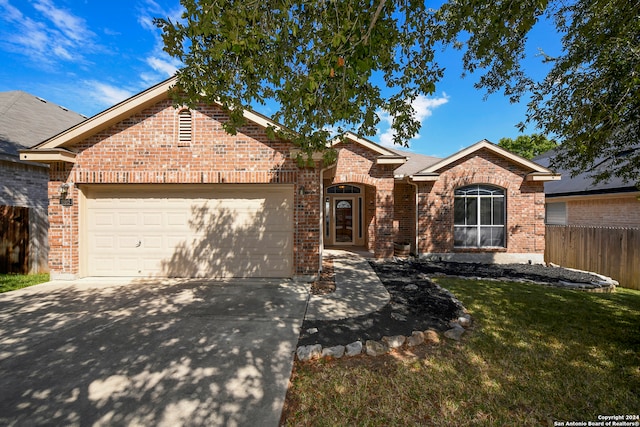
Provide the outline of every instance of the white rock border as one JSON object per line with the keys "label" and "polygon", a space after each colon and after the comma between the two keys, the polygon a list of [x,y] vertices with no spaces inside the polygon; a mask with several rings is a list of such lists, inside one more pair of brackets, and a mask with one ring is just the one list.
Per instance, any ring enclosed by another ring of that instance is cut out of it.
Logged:
{"label": "white rock border", "polygon": [[[393,336],[383,336],[380,341],[372,340],[367,340],[364,344],[360,341],[356,341],[345,346],[339,345],[323,347],[319,344],[300,346],[296,349],[296,354],[299,361],[307,361],[329,357],[337,359],[344,357],[353,357],[362,354],[375,357],[389,353],[392,349],[411,348],[423,344],[439,345],[440,341],[440,334],[434,329],[431,328],[423,331],[413,331],[410,336],[397,335]],[[466,311],[462,311],[456,319],[451,320],[449,324],[450,328],[443,333],[444,337],[455,341],[459,341],[466,330],[472,326],[472,318]]]}

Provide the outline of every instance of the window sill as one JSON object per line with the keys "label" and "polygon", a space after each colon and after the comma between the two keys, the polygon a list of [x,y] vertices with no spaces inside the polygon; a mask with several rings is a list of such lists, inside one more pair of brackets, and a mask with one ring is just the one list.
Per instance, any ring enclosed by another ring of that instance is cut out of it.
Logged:
{"label": "window sill", "polygon": [[454,247],[453,251],[461,253],[476,253],[483,252],[481,253],[492,252],[507,252],[507,247]]}

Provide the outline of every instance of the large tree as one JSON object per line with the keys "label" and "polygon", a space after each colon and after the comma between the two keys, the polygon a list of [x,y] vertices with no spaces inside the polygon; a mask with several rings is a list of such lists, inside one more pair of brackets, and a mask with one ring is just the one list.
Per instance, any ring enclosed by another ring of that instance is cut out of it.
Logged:
{"label": "large tree", "polygon": [[499,140],[498,145],[501,147],[506,149],[527,159],[532,159],[537,156],[557,147],[557,141],[549,139],[543,135],[535,133],[531,135],[520,135],[514,139],[506,137]]}
{"label": "large tree", "polygon": [[[528,114],[521,124],[534,123],[544,132],[562,142],[555,165],[579,173],[605,161],[615,166],[593,170],[599,179],[615,174],[639,183],[640,153],[637,149],[640,123],[640,1],[631,0],[447,0],[437,8],[416,0],[272,0],[180,0],[186,12],[180,22],[157,18],[156,24],[162,29],[166,52],[182,61],[185,66],[178,73],[179,103],[193,104],[205,97],[220,103],[231,115],[226,127],[232,133],[242,122],[241,109],[273,98],[281,107],[274,118],[286,127],[279,130],[309,153],[323,149],[328,138],[352,130],[363,136],[374,136],[381,110],[391,115],[396,144],[404,144],[420,130],[410,103],[419,96],[432,94],[444,71],[437,61],[437,52],[447,44],[463,51],[464,71],[480,73],[477,88],[492,93],[501,90],[515,102],[528,95]],[[551,20],[562,35],[563,54],[544,58],[552,67],[544,80],[534,81],[522,69],[528,33],[541,18]]]}

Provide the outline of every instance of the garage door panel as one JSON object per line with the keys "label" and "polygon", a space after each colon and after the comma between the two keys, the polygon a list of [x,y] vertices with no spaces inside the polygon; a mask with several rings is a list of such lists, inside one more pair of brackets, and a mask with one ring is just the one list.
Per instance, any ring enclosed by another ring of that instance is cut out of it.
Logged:
{"label": "garage door panel", "polygon": [[154,213],[142,213],[141,223],[142,227],[153,226],[161,226],[162,224],[163,214],[160,212],[156,212]]}
{"label": "garage door panel", "polygon": [[105,249],[103,250],[114,248],[115,241],[113,236],[98,235],[97,234],[93,240],[94,244],[94,248],[101,249]]}
{"label": "garage door panel", "polygon": [[95,275],[108,276],[113,276],[115,272],[125,276],[136,276],[138,269],[138,260],[134,258],[129,258],[118,256],[109,256],[107,257],[96,258]]}
{"label": "garage door panel", "polygon": [[105,226],[113,226],[115,223],[115,215],[112,213],[102,213],[104,214],[99,214],[94,216],[93,219],[94,225]]}
{"label": "garage door panel", "polygon": [[148,236],[144,236],[143,240],[141,240],[141,245],[143,245],[145,249],[162,249],[164,245],[163,246],[163,242],[165,239],[160,235],[154,236],[150,236],[146,235]]}
{"label": "garage door panel", "polygon": [[123,227],[138,227],[138,214],[135,212],[120,212],[117,218],[117,222],[118,226]]}
{"label": "garage door panel", "polygon": [[293,218],[292,211],[293,187],[260,185],[249,186],[219,185],[184,188],[153,186],[133,190],[127,185],[116,191],[110,190],[90,189],[87,201],[87,233],[88,245],[87,270],[90,275],[99,275],[197,277],[279,277],[290,276],[293,268]]}
{"label": "garage door panel", "polygon": [[167,225],[170,226],[181,226],[185,224],[188,224],[188,215],[185,213],[178,212],[180,213],[172,212],[167,212],[166,217]]}
{"label": "garage door panel", "polygon": [[138,244],[139,240],[136,235],[126,234],[118,234],[116,237],[116,251],[122,251],[133,250],[140,246]]}

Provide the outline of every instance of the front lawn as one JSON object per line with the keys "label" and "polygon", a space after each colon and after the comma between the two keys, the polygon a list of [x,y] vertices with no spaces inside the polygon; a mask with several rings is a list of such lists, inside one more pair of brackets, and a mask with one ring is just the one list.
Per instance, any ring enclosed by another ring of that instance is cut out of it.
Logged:
{"label": "front lawn", "polygon": [[459,344],[450,340],[433,347],[422,346],[418,351],[404,351],[377,358],[362,357],[296,363],[283,417],[285,425],[433,425],[437,426],[494,425],[553,425],[557,421],[598,421],[598,415],[637,415],[640,411],[640,292],[619,288],[615,294],[592,294],[528,284],[441,278],[437,282],[453,292],[468,309],[476,323]]}
{"label": "front lawn", "polygon": [[0,274],[0,293],[2,293],[22,288],[49,281],[49,273],[43,273],[41,274],[32,274],[28,275],[14,274]]}

